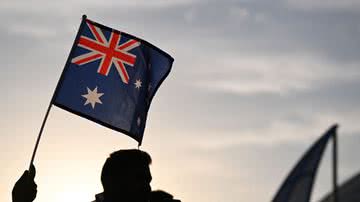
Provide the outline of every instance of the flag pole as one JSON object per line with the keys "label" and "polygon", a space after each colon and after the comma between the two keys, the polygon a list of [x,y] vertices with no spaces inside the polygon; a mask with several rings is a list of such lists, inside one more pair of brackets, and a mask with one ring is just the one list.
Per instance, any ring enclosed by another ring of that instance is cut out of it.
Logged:
{"label": "flag pole", "polygon": [[39,134],[36,141],[35,148],[34,148],[31,160],[29,167],[29,171],[30,169],[30,168],[33,163],[36,153],[41,137],[44,127],[48,117],[50,111],[52,106],[52,102],[50,102],[50,103],[47,110],[43,121],[40,129]]}
{"label": "flag pole", "polygon": [[80,37],[80,34],[84,25],[86,21],[87,16],[83,14],[82,19],[82,20],[72,47],[68,58],[65,64],[65,66],[58,82],[56,87],[49,105],[47,110],[43,121],[37,138],[33,152],[29,167],[29,171],[30,170],[32,163],[33,165],[34,160],[38,147],[42,134],[44,127],[51,109],[53,102],[55,98],[56,93],[63,78],[64,73],[66,68],[70,63],[71,56],[73,52]]}
{"label": "flag pole", "polygon": [[337,160],[338,162],[337,143],[337,133],[335,130],[335,133],[333,137],[333,202],[338,202],[338,187],[337,185],[338,169],[337,167],[338,165]]}

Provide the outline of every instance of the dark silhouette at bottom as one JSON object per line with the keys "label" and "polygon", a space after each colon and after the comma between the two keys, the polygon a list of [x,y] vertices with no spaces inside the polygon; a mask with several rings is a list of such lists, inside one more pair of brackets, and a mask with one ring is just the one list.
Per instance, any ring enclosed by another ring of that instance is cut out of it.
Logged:
{"label": "dark silhouette at bottom", "polygon": [[152,160],[149,154],[143,151],[133,149],[135,150],[120,150],[113,153],[110,156],[106,161],[103,167],[101,175],[101,180],[104,190],[103,194],[104,202],[118,202],[122,201],[127,202],[148,202],[149,200],[151,190],[150,183],[152,179],[149,166]]}
{"label": "dark silhouette at bottom", "polygon": [[[97,201],[101,200],[104,202],[149,202],[151,190],[150,183],[152,179],[149,166],[152,160],[149,154],[140,150],[132,149],[130,150],[120,150],[113,153],[107,159],[103,167],[101,175],[101,180],[104,190],[104,192],[96,197]],[[12,202],[31,202],[36,198],[37,186],[34,181],[35,175],[35,167],[32,165],[30,170],[25,172],[15,184],[12,193]]]}
{"label": "dark silhouette at bottom", "polygon": [[26,170],[20,178],[15,184],[12,191],[12,201],[15,202],[31,202],[36,198],[37,190],[37,186],[34,180],[36,172],[35,167],[31,164],[30,171]]}
{"label": "dark silhouette at bottom", "polygon": [[173,198],[173,195],[170,194],[162,190],[155,190],[157,191],[152,191],[150,195],[150,202],[181,202],[180,200],[176,199]]}

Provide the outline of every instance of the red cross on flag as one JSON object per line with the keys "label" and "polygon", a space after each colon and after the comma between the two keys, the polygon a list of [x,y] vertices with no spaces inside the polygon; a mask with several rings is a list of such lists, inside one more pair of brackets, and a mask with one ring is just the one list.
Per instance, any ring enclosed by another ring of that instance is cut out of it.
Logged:
{"label": "red cross on flag", "polygon": [[129,83],[129,76],[124,64],[126,64],[130,66],[134,66],[136,59],[136,55],[129,53],[129,50],[133,49],[139,46],[141,43],[133,39],[131,39],[121,44],[119,44],[121,37],[121,33],[113,31],[111,33],[110,38],[108,41],[102,32],[101,29],[88,22],[86,24],[89,28],[95,40],[84,36],[80,36],[78,46],[86,49],[90,51],[89,53],[83,54],[73,58],[71,62],[79,65],[83,65],[92,62],[96,60],[101,59],[100,65],[98,69],[98,73],[102,74],[107,76],[113,63],[123,82],[127,84]]}

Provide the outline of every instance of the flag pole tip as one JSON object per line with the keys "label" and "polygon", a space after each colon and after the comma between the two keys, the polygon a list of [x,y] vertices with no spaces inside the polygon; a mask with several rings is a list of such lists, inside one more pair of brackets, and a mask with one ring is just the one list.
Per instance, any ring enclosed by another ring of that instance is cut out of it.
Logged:
{"label": "flag pole tip", "polygon": [[331,131],[335,130],[335,132],[338,128],[339,127],[338,123],[333,124],[330,128],[329,131]]}
{"label": "flag pole tip", "polygon": [[82,18],[85,20],[87,17],[88,16],[84,14],[83,16],[82,14]]}

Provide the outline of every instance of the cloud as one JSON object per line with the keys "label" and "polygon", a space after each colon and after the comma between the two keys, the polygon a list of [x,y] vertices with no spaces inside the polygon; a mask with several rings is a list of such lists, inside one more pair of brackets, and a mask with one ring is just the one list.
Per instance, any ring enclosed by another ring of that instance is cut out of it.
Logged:
{"label": "cloud", "polygon": [[[16,1],[4,0],[1,7],[2,9],[11,10],[17,12],[27,12],[31,13],[40,12],[46,12],[46,10],[50,9],[54,11],[63,12],[66,10],[70,11],[73,10],[77,10],[82,8],[93,7],[98,7],[98,9],[102,9],[112,7],[112,6],[119,7],[127,8],[131,7],[144,8],[160,8],[172,6],[178,6],[191,3],[196,2],[196,0],[175,0],[171,1],[163,0],[155,0],[150,2],[145,0],[127,0],[119,2],[117,1],[109,1],[105,3],[94,0],[85,0],[71,1],[67,0],[60,2],[51,2],[44,0],[34,0],[30,2],[28,1]],[[71,2],[72,7],[67,6]],[[32,9],[27,9],[30,5]]]}
{"label": "cloud", "polygon": [[248,17],[250,15],[248,10],[245,8],[237,6],[233,7],[232,6],[229,10],[229,16],[235,18],[239,20],[240,19]]}
{"label": "cloud", "polygon": [[[233,93],[246,94],[269,93],[282,94],[291,93],[308,90],[313,87],[322,83],[331,81],[333,82],[345,80],[356,80],[360,75],[360,71],[356,67],[360,63],[352,64],[345,64],[340,67],[336,64],[330,63],[321,59],[313,57],[305,53],[297,55],[287,54],[282,56],[278,55],[256,55],[238,56],[231,54],[225,55],[217,54],[218,59],[211,63],[204,59],[193,65],[198,67],[191,72],[194,78],[194,85],[205,90],[214,91],[223,91]],[[344,72],[342,68],[349,70]]]}
{"label": "cloud", "polygon": [[22,35],[26,35],[32,37],[40,39],[51,38],[55,36],[56,35],[56,31],[51,29],[48,28],[50,27],[42,26],[44,27],[25,24],[17,24],[10,26],[9,29],[10,34]]}
{"label": "cloud", "polygon": [[286,2],[291,6],[298,9],[310,11],[318,10],[347,11],[356,11],[360,10],[360,2],[356,0],[345,0],[341,1],[333,0],[321,0],[323,1],[317,0],[318,1],[306,0],[299,1],[295,0],[287,0]]}

